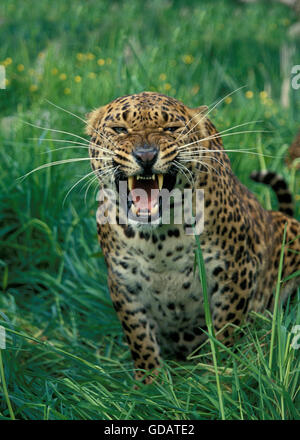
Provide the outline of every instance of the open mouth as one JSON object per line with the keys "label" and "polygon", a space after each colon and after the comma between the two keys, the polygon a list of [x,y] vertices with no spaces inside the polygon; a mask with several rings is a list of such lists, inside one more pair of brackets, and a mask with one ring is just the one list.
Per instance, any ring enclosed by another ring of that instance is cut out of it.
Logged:
{"label": "open mouth", "polygon": [[159,194],[163,187],[163,182],[164,178],[163,174],[152,175],[148,177],[140,175],[134,176],[130,176],[128,179],[129,201],[132,201],[131,207],[131,211],[133,215],[139,217],[143,217],[156,216],[159,211]]}
{"label": "open mouth", "polygon": [[[170,193],[175,186],[177,173],[172,171],[165,174],[155,174],[149,175],[143,174],[127,177],[127,190],[126,194],[127,200],[127,212],[128,218],[136,221],[145,223],[152,222],[162,216],[162,194],[163,190],[168,190]],[[124,182],[125,178],[120,178],[119,182],[116,182],[117,186],[120,181]]]}

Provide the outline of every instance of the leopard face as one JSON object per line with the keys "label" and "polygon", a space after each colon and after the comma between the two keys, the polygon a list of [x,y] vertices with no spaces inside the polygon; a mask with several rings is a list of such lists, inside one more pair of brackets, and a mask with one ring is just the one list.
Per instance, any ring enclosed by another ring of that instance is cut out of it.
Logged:
{"label": "leopard face", "polygon": [[[162,190],[167,190],[171,192],[174,188],[191,186],[197,171],[197,164],[196,160],[201,158],[202,150],[199,146],[199,141],[207,136],[204,113],[207,107],[190,108],[175,99],[160,94],[149,92],[145,92],[140,94],[122,97],[90,114],[87,130],[92,137],[90,145],[90,154],[93,170],[98,176],[102,185],[113,188],[120,192],[120,182],[126,183],[127,211],[135,216],[135,225],[157,225],[162,214],[162,207],[159,195]],[[186,163],[187,147],[196,161]],[[203,139],[203,150],[207,143]]]}

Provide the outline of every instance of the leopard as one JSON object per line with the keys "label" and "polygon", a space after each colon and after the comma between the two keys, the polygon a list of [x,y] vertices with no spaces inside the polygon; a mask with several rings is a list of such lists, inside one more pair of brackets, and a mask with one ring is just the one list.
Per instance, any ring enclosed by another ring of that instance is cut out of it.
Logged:
{"label": "leopard", "polygon": [[[221,136],[208,116],[208,106],[189,107],[179,100],[156,92],[146,91],[116,98],[112,102],[92,110],[87,116],[86,131],[89,136],[89,155],[92,169],[99,182],[99,203],[96,216],[98,237],[107,268],[108,287],[113,305],[124,332],[134,365],[134,380],[147,384],[155,380],[166,358],[185,359],[207,340],[207,321],[205,315],[204,288],[195,259],[196,248],[200,246],[206,274],[206,290],[214,333],[219,342],[226,345],[234,345],[236,332],[253,312],[261,313],[274,309],[274,292],[277,285],[281,254],[283,259],[279,302],[283,303],[298,289],[300,276],[290,276],[300,268],[300,224],[293,216],[293,203],[290,192],[284,178],[270,171],[252,173],[252,179],[269,185],[276,193],[278,200],[278,211],[266,210],[254,195],[235,175]],[[159,196],[165,189],[171,194],[176,189],[182,194],[189,191],[193,216],[174,222],[175,209],[184,211],[185,207],[173,198],[165,209]],[[202,230],[194,234],[190,232],[197,219],[202,222]],[[163,221],[164,209],[169,210],[169,221]],[[140,190],[146,194],[146,201],[135,193]]]}

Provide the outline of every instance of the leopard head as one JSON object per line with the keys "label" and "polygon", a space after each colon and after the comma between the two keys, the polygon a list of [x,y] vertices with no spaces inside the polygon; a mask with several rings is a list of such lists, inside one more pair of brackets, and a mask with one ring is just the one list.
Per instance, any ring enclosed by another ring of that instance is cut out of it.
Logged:
{"label": "leopard head", "polygon": [[[201,157],[203,150],[210,147],[210,142],[205,139],[209,134],[205,113],[208,107],[189,108],[176,99],[160,94],[152,92],[143,93],[121,97],[104,106],[93,111],[88,115],[87,132],[91,137],[89,151],[92,167],[104,187],[115,186],[118,191],[120,182],[127,183],[127,195],[131,195],[127,208],[141,219],[145,217],[154,216],[160,217],[159,194],[164,189],[171,191],[180,185],[187,187],[193,185],[195,174],[201,165]],[[145,191],[147,199],[139,196],[139,190]]]}

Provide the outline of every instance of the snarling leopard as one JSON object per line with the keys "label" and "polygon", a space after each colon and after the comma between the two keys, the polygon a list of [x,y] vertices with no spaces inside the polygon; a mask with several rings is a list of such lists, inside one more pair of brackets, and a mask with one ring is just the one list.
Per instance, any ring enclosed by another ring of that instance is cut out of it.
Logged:
{"label": "snarling leopard", "polygon": [[[150,382],[161,366],[163,356],[174,355],[183,359],[204,341],[207,333],[201,284],[198,273],[194,271],[196,242],[194,234],[190,233],[192,222],[202,221],[202,229],[198,236],[205,264],[206,280],[214,329],[218,339],[227,344],[234,344],[234,331],[248,316],[251,311],[261,312],[273,308],[284,230],[286,226],[284,261],[281,279],[286,281],[281,285],[280,300],[283,301],[298,288],[300,277],[289,277],[300,268],[300,223],[293,218],[291,195],[284,180],[274,173],[253,173],[253,179],[270,185],[276,193],[279,201],[278,211],[266,211],[256,198],[238,179],[232,171],[229,158],[223,147],[221,136],[207,116],[207,107],[190,108],[173,98],[155,92],[145,92],[118,98],[88,114],[87,133],[91,136],[89,149],[92,169],[99,178],[101,192],[105,191],[105,197],[100,196],[97,217],[98,236],[108,269],[108,284],[113,304],[124,330],[135,366],[135,378]],[[180,201],[170,198],[168,222],[163,221],[165,207],[160,196],[164,190],[170,193],[176,189],[183,195]],[[186,208],[182,201],[188,190],[191,195],[192,215],[188,222],[183,215],[181,223],[174,221],[174,211],[183,213]],[[145,376],[145,371],[154,373]]]}

